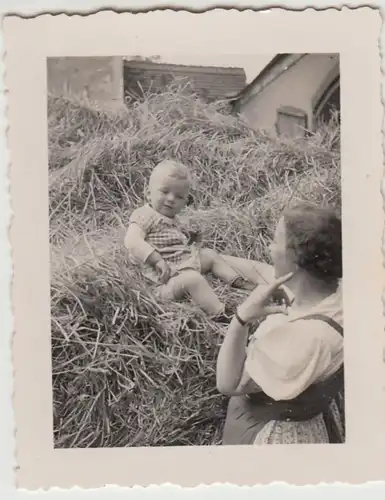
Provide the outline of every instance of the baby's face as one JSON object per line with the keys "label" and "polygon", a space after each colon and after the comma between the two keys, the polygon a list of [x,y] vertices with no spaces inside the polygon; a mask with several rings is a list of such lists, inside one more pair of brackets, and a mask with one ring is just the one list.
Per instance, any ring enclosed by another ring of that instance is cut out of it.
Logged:
{"label": "baby's face", "polygon": [[180,212],[186,204],[190,188],[189,180],[181,180],[166,174],[164,175],[159,175],[150,186],[150,201],[153,208],[166,217],[172,218]]}

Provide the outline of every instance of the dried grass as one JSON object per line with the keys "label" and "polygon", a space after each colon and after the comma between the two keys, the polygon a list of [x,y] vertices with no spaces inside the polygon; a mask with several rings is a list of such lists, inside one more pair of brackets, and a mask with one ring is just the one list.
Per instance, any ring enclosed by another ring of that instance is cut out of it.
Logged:
{"label": "dried grass", "polygon": [[[227,254],[268,261],[267,245],[283,206],[300,199],[340,207],[340,172],[339,129],[336,120],[307,138],[295,141],[269,138],[266,134],[249,130],[241,120],[228,114],[223,103],[208,104],[172,85],[163,94],[154,94],[121,110],[108,113],[66,100],[49,97],[49,129],[50,205],[53,391],[55,447],[74,447],[204,445],[220,443],[226,401],[215,389],[215,361],[222,334],[221,329],[190,303],[166,304],[155,300],[148,286],[128,262],[122,243],[124,228],[133,209],[143,202],[143,191],[153,166],[166,156],[180,159],[192,169],[196,183],[193,203],[182,216],[192,226],[203,230],[205,244]],[[218,294],[236,302],[241,301],[242,293],[230,291],[218,282],[213,282]]]}

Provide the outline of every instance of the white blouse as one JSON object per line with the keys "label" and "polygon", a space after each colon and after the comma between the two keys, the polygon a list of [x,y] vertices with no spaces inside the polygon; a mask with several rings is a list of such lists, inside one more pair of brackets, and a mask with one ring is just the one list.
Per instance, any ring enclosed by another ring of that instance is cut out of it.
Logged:
{"label": "white blouse", "polygon": [[336,293],[328,297],[311,309],[298,311],[289,307],[287,315],[280,314],[268,316],[255,332],[247,348],[247,354],[245,369],[248,374],[259,387],[269,396],[276,400],[287,400],[296,397],[309,387],[313,383],[326,378],[338,370],[343,362],[343,339],[340,333],[324,321],[312,319],[300,319],[313,314],[321,314],[331,318],[342,326],[343,322],[342,311],[342,292],[340,287]]}

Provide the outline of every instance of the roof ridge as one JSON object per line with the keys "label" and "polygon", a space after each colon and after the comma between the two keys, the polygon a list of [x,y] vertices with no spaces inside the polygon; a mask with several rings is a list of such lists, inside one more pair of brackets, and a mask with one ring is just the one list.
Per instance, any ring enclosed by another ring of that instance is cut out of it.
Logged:
{"label": "roof ridge", "polygon": [[209,65],[211,66],[197,65],[178,64],[170,63],[161,63],[149,61],[144,61],[132,59],[133,60],[125,59],[124,62],[125,66],[135,66],[161,68],[177,68],[193,70],[199,69],[202,70],[214,70],[214,72],[222,71],[231,73],[236,71],[240,73],[245,73],[244,67],[228,66],[217,66]]}

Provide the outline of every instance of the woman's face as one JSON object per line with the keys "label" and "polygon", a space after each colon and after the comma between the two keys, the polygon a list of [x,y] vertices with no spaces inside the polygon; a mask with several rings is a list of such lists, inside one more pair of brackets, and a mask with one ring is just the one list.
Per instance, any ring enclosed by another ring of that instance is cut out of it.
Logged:
{"label": "woman's face", "polygon": [[287,249],[286,238],[286,231],[284,219],[282,216],[276,227],[274,238],[271,244],[270,249],[271,256],[275,270],[275,274],[276,278],[281,277],[291,272],[295,271],[296,267],[295,263],[293,261],[293,256],[291,250]]}

